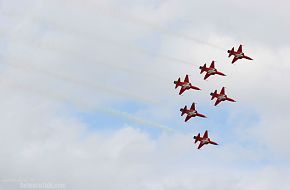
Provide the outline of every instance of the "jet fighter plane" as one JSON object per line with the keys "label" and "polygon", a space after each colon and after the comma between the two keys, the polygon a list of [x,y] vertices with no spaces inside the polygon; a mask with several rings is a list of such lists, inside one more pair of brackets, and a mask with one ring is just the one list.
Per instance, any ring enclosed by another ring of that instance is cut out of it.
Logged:
{"label": "jet fighter plane", "polygon": [[175,89],[180,86],[181,86],[181,88],[179,94],[180,95],[186,90],[192,89],[197,90],[201,90],[201,89],[197,87],[192,85],[189,81],[189,79],[188,75],[186,75],[183,83],[182,81],[181,83],[180,79],[179,77],[177,81],[174,81],[175,87]]}
{"label": "jet fighter plane", "polygon": [[201,74],[204,72],[206,72],[206,74],[204,78],[205,81],[209,76],[217,74],[218,75],[226,76],[226,75],[218,71],[217,70],[215,67],[215,66],[214,62],[216,61],[212,61],[211,65],[207,68],[206,66],[206,62],[203,66],[200,66],[199,69],[201,69],[200,75]]}
{"label": "jet fighter plane", "polygon": [[195,108],[195,103],[192,103],[190,110],[189,108],[188,110],[186,105],[185,107],[180,109],[181,113],[181,117],[182,116],[185,114],[187,114],[186,119],[185,117],[185,122],[186,122],[192,117],[197,117],[195,116],[202,117],[206,118],[206,116],[197,112]]}
{"label": "jet fighter plane", "polygon": [[192,137],[196,140],[195,141],[194,143],[198,143],[196,142],[200,141],[200,143],[198,147],[199,150],[203,145],[211,144],[216,145],[218,145],[218,143],[211,141],[209,137],[208,139],[208,131],[206,130],[202,138],[200,135],[200,133],[197,134],[199,135]]}
{"label": "jet fighter plane", "polygon": [[239,59],[240,59],[244,58],[249,60],[253,60],[253,59],[245,55],[242,50],[242,45],[240,45],[237,51],[234,50],[234,46],[231,50],[226,51],[230,54],[229,55],[228,57],[232,57],[230,56],[234,55],[234,57],[232,61],[232,64],[238,60]]}
{"label": "jet fighter plane", "polygon": [[212,95],[211,100],[215,99],[213,98],[217,98],[217,99],[214,105],[216,106],[217,105],[222,101],[228,100],[226,101],[236,102],[236,101],[230,98],[229,99],[225,93],[225,87],[223,87],[218,95],[217,90],[216,90],[212,93],[210,93],[211,97]]}

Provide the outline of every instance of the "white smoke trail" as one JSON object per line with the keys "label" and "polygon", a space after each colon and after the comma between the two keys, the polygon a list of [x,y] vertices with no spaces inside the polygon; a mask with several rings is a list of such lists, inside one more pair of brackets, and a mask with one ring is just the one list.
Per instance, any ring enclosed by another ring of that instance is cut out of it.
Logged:
{"label": "white smoke trail", "polygon": [[[88,55],[81,54],[80,52],[75,51],[71,51],[71,50],[59,47],[56,44],[47,42],[34,42],[32,43],[25,39],[17,37],[17,35],[12,36],[14,37],[9,37],[9,44],[23,45],[30,46],[33,48],[44,49],[44,50],[53,51],[54,53],[58,53],[58,54],[70,57],[77,57],[82,59],[83,60],[82,64],[93,65],[101,65],[107,67],[111,68],[109,69],[119,70],[123,71],[127,73],[137,75],[138,77],[143,76],[152,78],[168,82],[168,79],[165,78],[160,75],[158,75],[151,73],[146,72],[142,72],[142,70],[135,70],[128,67],[121,66],[117,64],[111,64],[108,62],[102,62],[98,60],[92,60],[92,58],[88,58]],[[0,30],[0,37],[1,35],[4,39],[6,37],[5,36],[4,32]]]}
{"label": "white smoke trail", "polygon": [[[95,82],[86,81],[81,79],[77,79],[69,76],[67,76],[43,69],[39,67],[34,64],[23,63],[19,64],[18,62],[12,61],[6,62],[8,63],[0,62],[0,64],[7,64],[16,68],[27,71],[31,71],[45,74],[46,75],[62,80],[74,83],[97,91],[100,92],[104,91],[113,94],[117,94],[121,96],[133,98],[136,100],[146,103],[155,105],[159,103],[158,102],[154,100],[148,99],[148,98],[126,92],[119,89],[112,89],[114,88],[104,86]],[[21,60],[24,61],[24,59]]]}
{"label": "white smoke trail", "polygon": [[[7,78],[5,78],[5,85],[8,85],[10,89],[11,88],[12,88],[35,94],[42,97],[56,100],[62,102],[69,102],[82,109],[87,109],[91,111],[101,112],[110,115],[114,117],[118,117],[132,122],[143,126],[161,129],[161,130],[169,132],[177,132],[173,129],[168,127],[169,126],[164,125],[138,117],[135,116],[126,112],[120,111],[112,108],[97,106],[92,107],[92,102],[85,102],[84,99],[73,99],[72,96],[66,94],[53,92],[46,90],[29,86],[25,86]],[[3,80],[0,81],[3,85]]]}
{"label": "white smoke trail", "polygon": [[[122,49],[127,49],[127,50],[136,52],[149,55],[150,56],[158,57],[159,58],[164,59],[171,62],[172,63],[180,63],[188,65],[193,65],[191,61],[184,60],[176,57],[159,53],[153,52],[151,52],[146,49],[138,47],[132,44],[133,45],[121,43],[114,40],[108,38],[104,38],[104,36],[99,37],[94,35],[94,34],[89,31],[80,31],[79,29],[75,28],[73,30],[71,29],[67,26],[60,25],[55,22],[49,21],[50,20],[45,20],[46,25],[47,24],[55,30],[75,36],[77,36],[81,38],[90,38],[90,41],[95,42],[97,45],[99,42],[99,40],[105,40],[106,42],[118,47]],[[40,22],[41,21],[36,18],[30,21],[35,24],[40,23]],[[17,19],[17,16],[9,13],[4,13],[10,17],[16,17]]]}
{"label": "white smoke trail", "polygon": [[[101,14],[104,16],[108,16],[114,18],[114,19],[123,20],[136,24],[143,25],[152,29],[168,35],[186,40],[203,45],[209,46],[223,51],[226,49],[215,44],[207,42],[207,41],[200,40],[191,36],[184,34],[179,33],[168,30],[155,23],[149,22],[143,19],[132,16],[124,12],[120,12],[120,10],[118,9],[113,9],[109,10],[109,11],[96,6],[93,2],[82,2],[89,4],[90,7],[95,7],[98,11],[93,13],[96,13]],[[2,11],[1,14],[4,15],[14,18],[17,18],[16,14],[9,12]],[[57,23],[49,23],[53,25],[51,26],[56,26],[63,31],[68,30],[61,26],[55,24]],[[30,18],[33,18],[32,22],[36,22],[36,23],[40,22],[37,18],[30,15]],[[72,31],[67,31],[67,33],[72,33]],[[163,56],[161,55],[157,55],[161,57]]]}
{"label": "white smoke trail", "polygon": [[[189,41],[199,44],[211,47],[225,52],[226,48],[217,45],[206,41],[195,38],[186,34],[179,33],[171,31],[155,23],[149,22],[144,19],[136,17],[124,12],[121,12],[120,9],[111,8],[110,10],[104,9],[96,5],[94,1],[89,1],[84,2],[90,7],[94,7],[98,10],[94,13],[100,14],[114,18],[114,19],[123,20],[130,22],[134,24],[143,25],[154,30],[156,30],[167,35],[168,35]],[[163,56],[161,55],[157,55],[161,57]]]}
{"label": "white smoke trail", "polygon": [[200,40],[191,36],[185,34],[174,32],[164,28],[157,24],[149,22],[143,19],[136,17],[134,17],[124,12],[120,12],[119,8],[117,11],[116,9],[114,10],[109,12],[105,12],[101,10],[98,12],[104,14],[104,15],[114,17],[115,19],[124,20],[128,21],[135,24],[141,24],[165,34],[179,38],[196,43],[203,45],[209,46],[216,49],[223,51],[224,51],[227,49],[215,44],[207,42],[207,41]]}

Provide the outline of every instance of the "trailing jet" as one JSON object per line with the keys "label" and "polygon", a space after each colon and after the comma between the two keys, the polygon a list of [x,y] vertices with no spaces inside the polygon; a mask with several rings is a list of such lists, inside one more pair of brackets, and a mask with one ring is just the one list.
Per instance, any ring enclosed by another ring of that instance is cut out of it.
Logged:
{"label": "trailing jet", "polygon": [[204,78],[205,81],[209,76],[217,74],[218,75],[226,76],[226,75],[218,71],[217,70],[215,67],[215,66],[214,62],[216,61],[212,61],[211,65],[207,68],[205,63],[204,65],[199,67],[199,69],[201,69],[200,75],[201,74],[204,72],[206,72],[206,74]]}
{"label": "trailing jet", "polygon": [[179,94],[180,95],[186,90],[192,89],[197,90],[201,90],[201,89],[197,87],[192,85],[189,81],[189,79],[188,75],[186,75],[183,83],[182,81],[181,83],[180,79],[179,77],[177,81],[174,81],[175,87],[175,89],[180,86],[181,86],[181,88]]}
{"label": "trailing jet", "polygon": [[228,57],[232,57],[230,56],[234,55],[234,57],[232,61],[232,64],[238,60],[239,59],[240,59],[244,58],[249,60],[253,60],[253,59],[245,55],[242,50],[242,45],[240,45],[237,51],[234,51],[234,47],[230,50],[226,51],[230,54],[229,55]]}
{"label": "trailing jet", "polygon": [[200,141],[200,143],[198,147],[199,150],[203,145],[211,144],[216,145],[218,145],[218,143],[211,141],[209,137],[208,139],[208,131],[206,130],[202,138],[200,135],[200,133],[197,134],[199,135],[192,137],[196,140],[195,141],[194,143],[198,143],[196,142]]}
{"label": "trailing jet", "polygon": [[180,109],[181,113],[181,117],[182,116],[185,114],[187,114],[186,119],[185,117],[185,122],[186,122],[192,117],[197,117],[195,116],[202,117],[206,118],[206,116],[197,112],[195,108],[195,103],[192,103],[190,110],[189,108],[188,110],[186,105],[185,107]]}
{"label": "trailing jet", "polygon": [[233,102],[237,102],[236,101],[230,98],[229,99],[225,93],[225,87],[223,87],[218,95],[217,90],[216,90],[212,93],[209,94],[212,96],[211,99],[212,101],[214,98],[218,98],[217,99],[215,103],[215,106],[219,104],[221,101],[225,101],[225,100]]}

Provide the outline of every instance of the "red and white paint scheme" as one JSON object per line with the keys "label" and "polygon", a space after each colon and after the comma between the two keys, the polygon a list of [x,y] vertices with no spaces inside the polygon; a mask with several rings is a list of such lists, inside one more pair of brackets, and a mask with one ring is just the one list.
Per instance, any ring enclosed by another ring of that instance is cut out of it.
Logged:
{"label": "red and white paint scheme", "polygon": [[218,98],[217,99],[215,103],[215,106],[219,104],[221,102],[227,100],[227,101],[236,102],[236,101],[231,98],[227,97],[227,95],[225,93],[225,87],[223,87],[220,92],[221,93],[217,93],[217,90],[216,90],[212,93],[209,94],[212,96],[211,99],[212,101],[214,98]]}
{"label": "red and white paint scheme", "polygon": [[209,144],[218,145],[218,143],[211,141],[211,140],[208,136],[208,131],[206,130],[202,138],[200,135],[200,133],[198,133],[198,135],[193,137],[195,140],[194,144],[195,142],[196,144],[199,140],[200,143],[198,147],[199,150],[202,146]]}
{"label": "red and white paint scheme", "polygon": [[174,81],[175,87],[175,89],[180,86],[181,86],[181,88],[179,94],[180,95],[185,91],[191,89],[197,90],[201,90],[201,89],[197,87],[192,85],[189,81],[189,79],[188,75],[186,75],[183,83],[182,81],[181,83],[180,79],[179,77],[177,81]]}
{"label": "red and white paint scheme", "polygon": [[185,122],[187,122],[190,118],[195,117],[201,117],[206,118],[206,116],[197,112],[195,107],[195,103],[192,103],[190,110],[189,108],[188,110],[186,105],[185,107],[180,109],[181,113],[181,117],[182,116],[185,114],[187,114],[186,119],[185,117]]}
{"label": "red and white paint scheme", "polygon": [[204,72],[206,72],[206,74],[204,78],[205,81],[209,76],[217,74],[217,75],[226,76],[226,75],[221,72],[218,71],[215,67],[215,61],[212,61],[211,65],[207,68],[206,66],[206,62],[203,66],[200,66],[199,69],[201,69],[200,75],[201,74]]}
{"label": "red and white paint scheme", "polygon": [[245,55],[242,50],[242,45],[240,45],[237,51],[234,50],[234,46],[231,50],[226,51],[230,54],[229,55],[228,57],[231,57],[233,55],[234,57],[232,61],[232,64],[238,60],[238,59],[242,59],[244,58],[249,60],[253,60],[253,59]]}

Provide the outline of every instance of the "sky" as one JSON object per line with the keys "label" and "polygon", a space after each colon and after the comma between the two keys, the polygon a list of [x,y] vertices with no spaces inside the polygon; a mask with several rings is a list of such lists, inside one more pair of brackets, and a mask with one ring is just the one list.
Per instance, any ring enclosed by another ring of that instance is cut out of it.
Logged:
{"label": "sky", "polygon": [[[0,190],[37,189],[136,190],[233,190],[259,190],[290,189],[290,137],[290,111],[289,106],[290,82],[290,47],[289,2],[268,0],[240,1],[152,0],[0,0],[0,181]],[[180,97],[172,82],[179,77],[183,78],[188,73],[191,82],[202,89],[201,91],[187,91]],[[197,67],[209,62],[216,60],[216,68],[228,76],[214,76],[204,80]],[[190,106],[192,102],[196,103],[197,110],[208,118],[194,118],[185,123],[178,110],[186,105]],[[244,52],[255,60],[239,60],[233,65],[227,55],[227,49],[243,44]],[[209,130],[209,137],[220,144],[217,146],[209,145],[197,150],[192,136]],[[224,102],[215,107],[210,99],[210,92],[226,87],[226,94],[238,102]]]}

